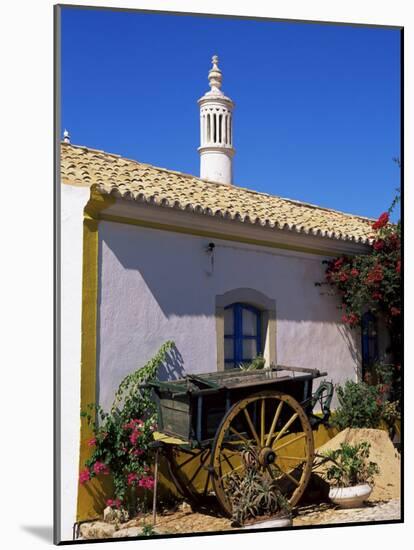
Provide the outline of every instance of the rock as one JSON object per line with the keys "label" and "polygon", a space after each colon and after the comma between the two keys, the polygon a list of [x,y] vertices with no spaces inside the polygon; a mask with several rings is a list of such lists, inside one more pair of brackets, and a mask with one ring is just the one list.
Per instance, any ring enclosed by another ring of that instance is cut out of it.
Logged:
{"label": "rock", "polygon": [[93,522],[83,523],[80,527],[80,536],[85,539],[95,539],[112,538],[114,534],[116,529],[115,525],[101,521],[95,521]]}
{"label": "rock", "polygon": [[191,506],[188,502],[184,501],[179,505],[178,510],[181,512],[186,513],[190,513],[193,511]]}
{"label": "rock", "polygon": [[142,535],[142,528],[136,527],[129,527],[127,528],[121,529],[115,532],[113,536],[113,538],[135,537]]}
{"label": "rock", "polygon": [[127,522],[129,518],[128,512],[123,509],[117,509],[109,506],[104,509],[103,516],[104,522],[117,524]]}

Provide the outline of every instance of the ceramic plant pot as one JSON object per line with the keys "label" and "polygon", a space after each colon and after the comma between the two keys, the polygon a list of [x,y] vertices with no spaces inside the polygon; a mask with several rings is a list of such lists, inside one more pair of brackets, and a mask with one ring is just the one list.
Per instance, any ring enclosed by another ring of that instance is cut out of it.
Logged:
{"label": "ceramic plant pot", "polygon": [[329,497],[332,502],[338,505],[342,508],[354,508],[361,507],[364,501],[368,498],[372,491],[372,487],[368,484],[361,484],[356,486],[348,487],[332,487],[329,492]]}
{"label": "ceramic plant pot", "polygon": [[269,528],[277,528],[288,527],[292,525],[292,519],[289,517],[282,517],[277,518],[270,518],[266,520],[262,521],[257,521],[243,526],[242,529],[256,529],[260,528],[264,529]]}

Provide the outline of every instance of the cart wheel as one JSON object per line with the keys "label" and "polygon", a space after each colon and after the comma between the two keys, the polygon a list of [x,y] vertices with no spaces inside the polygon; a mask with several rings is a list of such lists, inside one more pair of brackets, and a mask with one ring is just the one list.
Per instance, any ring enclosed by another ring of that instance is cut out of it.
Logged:
{"label": "cart wheel", "polygon": [[209,469],[211,458],[211,452],[210,448],[202,449],[188,449],[176,446],[167,446],[166,453],[169,471],[172,479],[176,487],[184,498],[197,505],[202,504],[211,489],[211,477]]}
{"label": "cart wheel", "polygon": [[232,507],[226,486],[226,479],[233,471],[242,476],[247,466],[256,467],[261,474],[275,479],[279,489],[292,506],[298,502],[304,491],[310,478],[314,456],[313,434],[308,417],[300,405],[292,396],[276,391],[264,391],[252,395],[236,403],[225,415],[217,431],[212,451],[213,484],[216,496],[225,512],[231,516]]}

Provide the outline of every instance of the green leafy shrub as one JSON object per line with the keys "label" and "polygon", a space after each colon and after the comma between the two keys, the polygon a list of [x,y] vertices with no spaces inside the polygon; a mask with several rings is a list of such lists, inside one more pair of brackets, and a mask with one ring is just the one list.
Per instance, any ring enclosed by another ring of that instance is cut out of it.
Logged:
{"label": "green leafy shrub", "polygon": [[401,414],[399,408],[399,402],[397,401],[394,402],[386,401],[383,404],[383,405],[381,418],[385,421],[389,428],[393,427],[396,421],[401,420]]}
{"label": "green leafy shrub", "polygon": [[260,354],[259,354],[249,363],[243,363],[239,364],[239,368],[242,370],[260,370],[265,368],[265,361],[264,357]]}
{"label": "green leafy shrub", "polygon": [[356,445],[352,445],[342,442],[339,449],[327,451],[322,454],[326,459],[334,463],[326,470],[326,476],[332,485],[340,487],[348,487],[366,483],[373,484],[373,476],[379,473],[379,466],[374,462],[368,461],[370,450],[370,445],[366,440]]}
{"label": "green leafy shrub", "polygon": [[160,366],[166,359],[174,343],[168,340],[147,364],[124,378],[117,391],[110,412],[106,412],[97,404],[91,404],[81,414],[92,428],[95,436],[87,443],[91,449],[91,454],[79,476],[80,483],[86,483],[95,476],[104,475],[112,476],[114,487],[114,498],[107,500],[106,505],[118,509],[126,507],[133,515],[137,510],[136,488],[153,489],[154,479],[151,473],[151,466],[153,461],[152,452],[149,445],[152,440],[152,434],[157,424],[156,406],[152,397],[151,387],[141,387],[146,383],[155,379]]}
{"label": "green leafy shrub", "polygon": [[363,382],[346,381],[344,386],[336,386],[336,390],[339,402],[339,406],[333,414],[331,423],[340,429],[351,428],[377,428],[380,421],[382,412],[382,402],[378,388],[369,385]]}

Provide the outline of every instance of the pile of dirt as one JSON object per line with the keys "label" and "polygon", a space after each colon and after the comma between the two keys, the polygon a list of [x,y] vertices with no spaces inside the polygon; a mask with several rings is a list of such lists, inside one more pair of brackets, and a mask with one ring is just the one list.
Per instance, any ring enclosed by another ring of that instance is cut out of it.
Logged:
{"label": "pile of dirt", "polygon": [[[315,451],[321,455],[324,451],[338,449],[343,441],[354,445],[363,441],[369,442],[371,446],[370,451],[369,460],[377,463],[380,470],[380,473],[374,477],[374,488],[368,500],[372,502],[375,501],[386,501],[400,497],[400,456],[394,447],[386,431],[375,429],[355,429],[347,428],[336,435],[336,436]],[[328,466],[324,465],[315,469],[315,473],[321,474]]]}

